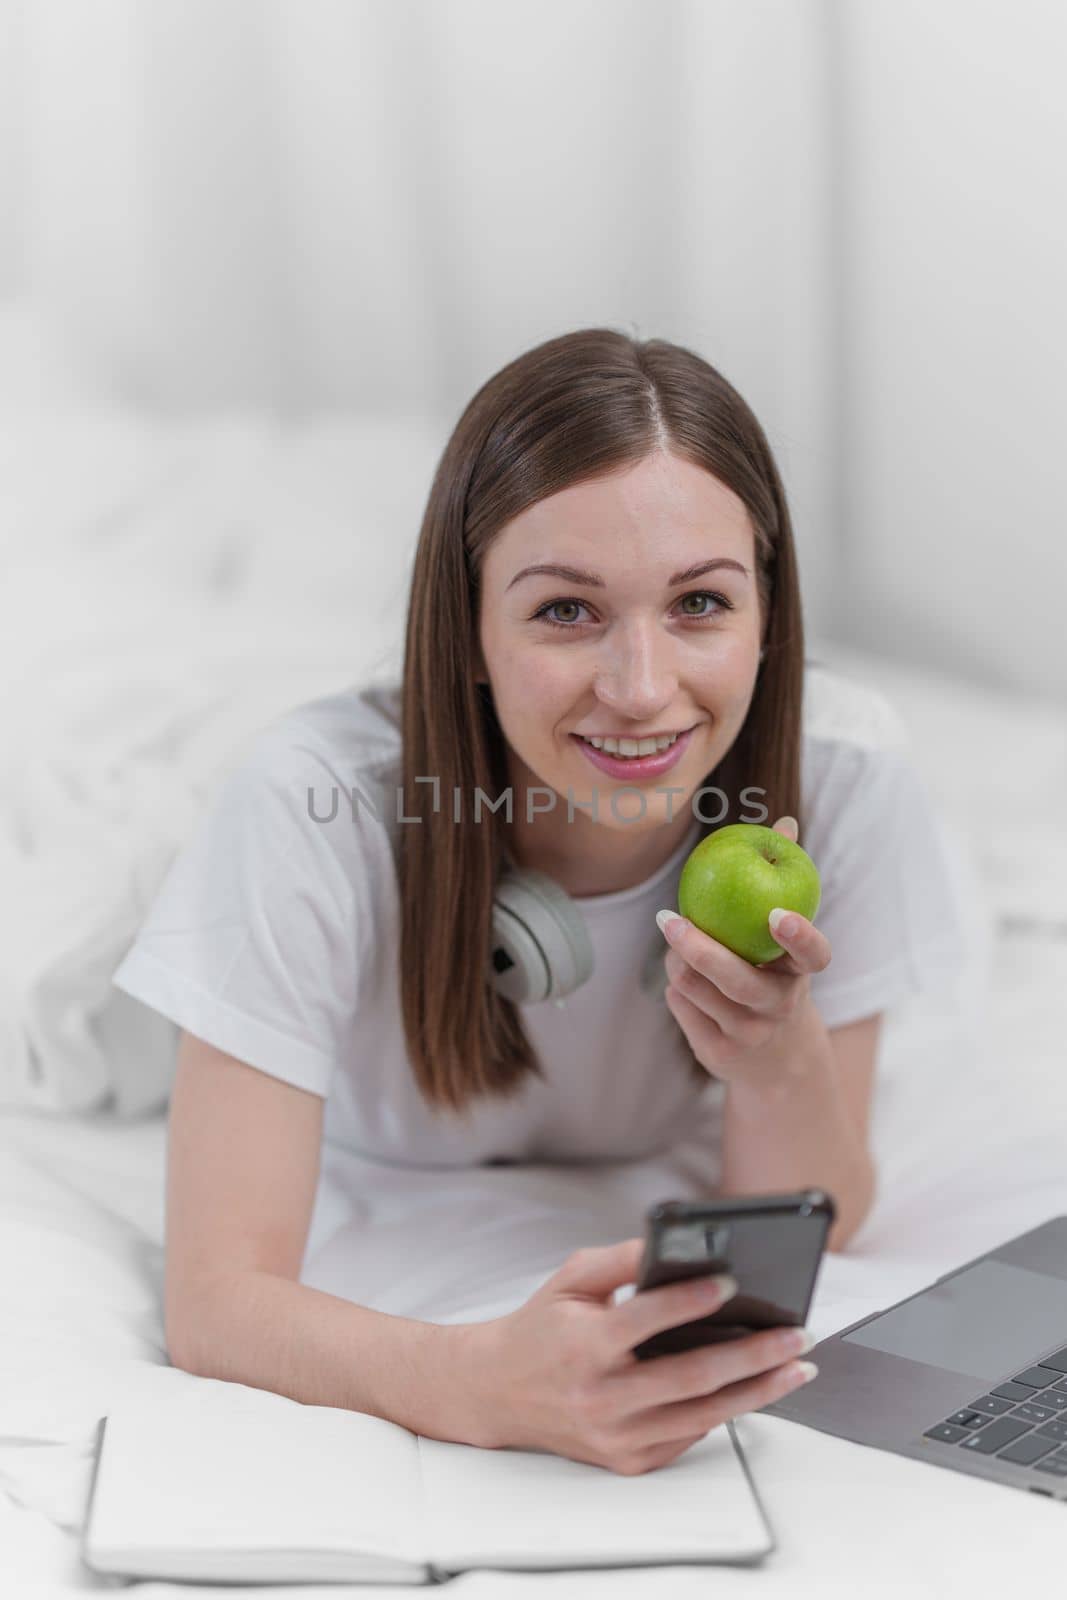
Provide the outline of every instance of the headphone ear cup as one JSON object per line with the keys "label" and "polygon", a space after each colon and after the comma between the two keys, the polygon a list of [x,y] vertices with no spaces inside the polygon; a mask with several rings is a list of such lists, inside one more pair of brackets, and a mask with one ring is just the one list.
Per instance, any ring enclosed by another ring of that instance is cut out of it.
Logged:
{"label": "headphone ear cup", "polygon": [[569,895],[547,875],[530,869],[507,869],[498,880],[493,902],[489,981],[500,995],[519,1004],[560,999],[573,992],[593,974],[594,962],[592,946],[584,919]]}

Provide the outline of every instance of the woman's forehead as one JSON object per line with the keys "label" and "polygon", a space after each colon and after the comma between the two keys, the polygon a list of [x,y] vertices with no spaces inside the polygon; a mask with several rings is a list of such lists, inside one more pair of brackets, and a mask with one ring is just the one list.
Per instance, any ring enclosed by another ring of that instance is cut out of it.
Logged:
{"label": "woman's forehead", "polygon": [[733,490],[702,469],[672,460],[672,469],[641,472],[644,464],[628,473],[575,484],[528,507],[500,530],[485,557],[495,580],[507,588],[530,563],[554,563],[592,574],[609,584],[640,567],[645,577],[658,577],[665,583],[677,570],[717,557],[732,559],[753,573],[754,533],[747,509]]}

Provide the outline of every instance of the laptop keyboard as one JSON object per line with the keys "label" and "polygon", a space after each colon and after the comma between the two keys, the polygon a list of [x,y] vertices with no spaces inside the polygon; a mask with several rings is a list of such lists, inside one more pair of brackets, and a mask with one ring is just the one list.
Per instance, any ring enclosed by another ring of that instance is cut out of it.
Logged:
{"label": "laptop keyboard", "polygon": [[1067,1345],[985,1393],[926,1430],[922,1437],[995,1457],[1056,1478],[1067,1478]]}

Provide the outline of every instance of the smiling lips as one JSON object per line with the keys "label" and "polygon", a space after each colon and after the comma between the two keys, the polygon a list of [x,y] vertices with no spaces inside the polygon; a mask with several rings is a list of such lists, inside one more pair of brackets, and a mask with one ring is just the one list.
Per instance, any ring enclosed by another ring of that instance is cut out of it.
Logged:
{"label": "smiling lips", "polygon": [[672,768],[680,760],[694,732],[692,728],[683,733],[654,740],[611,739],[597,739],[595,743],[577,734],[571,735],[591,764],[612,777],[638,778],[658,776]]}
{"label": "smiling lips", "polygon": [[666,734],[636,738],[608,736],[580,736],[596,748],[603,748],[610,753],[627,757],[644,756],[669,747],[679,737],[678,733]]}

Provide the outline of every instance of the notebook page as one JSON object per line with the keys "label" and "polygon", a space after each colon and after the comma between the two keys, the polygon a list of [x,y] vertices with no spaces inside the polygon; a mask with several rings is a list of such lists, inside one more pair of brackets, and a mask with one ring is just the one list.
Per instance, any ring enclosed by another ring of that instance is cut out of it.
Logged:
{"label": "notebook page", "polygon": [[418,1519],[420,1488],[416,1439],[409,1431],[377,1417],[340,1409],[305,1405],[264,1390],[160,1367],[148,1369],[108,1412],[86,1540],[87,1551],[104,1566],[108,1552],[255,1551],[366,1552],[410,1562],[427,1563],[425,1532]]}
{"label": "notebook page", "polygon": [[773,1548],[773,1539],[728,1427],[721,1425],[667,1466],[633,1478],[553,1454],[513,1450],[487,1450],[418,1437],[431,1562],[444,1572],[455,1572],[481,1565],[546,1569],[570,1565],[611,1565],[753,1559]]}

